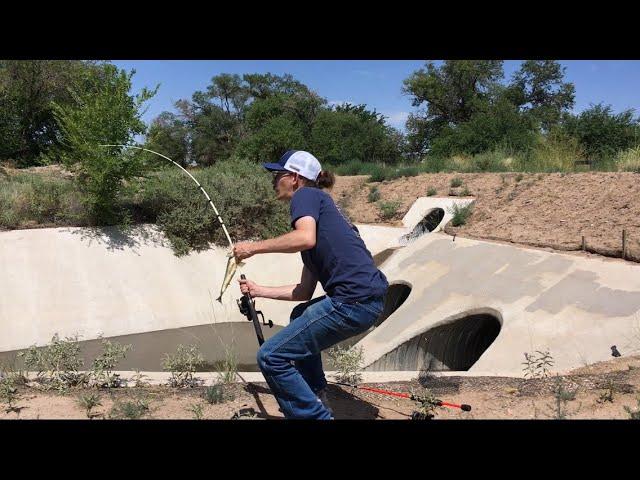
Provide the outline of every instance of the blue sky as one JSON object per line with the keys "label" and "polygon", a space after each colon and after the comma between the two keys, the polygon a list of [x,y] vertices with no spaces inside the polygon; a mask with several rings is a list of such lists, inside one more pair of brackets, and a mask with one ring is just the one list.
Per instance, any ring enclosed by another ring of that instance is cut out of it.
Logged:
{"label": "blue sky", "polygon": [[[160,82],[160,88],[157,94],[149,103],[144,119],[148,123],[164,110],[174,111],[173,103],[180,99],[189,99],[196,90],[205,90],[212,77],[221,73],[257,73],[290,74],[330,102],[364,103],[387,116],[390,124],[402,130],[408,114],[415,111],[408,96],[401,94],[402,82],[413,72],[424,66],[425,60],[258,60],[219,61],[211,60],[129,60],[112,62],[119,67],[137,71],[132,81],[135,93],[144,86],[153,87]],[[640,115],[640,60],[560,60],[561,64],[566,67],[565,78],[575,84],[576,92],[575,112],[579,112],[593,104],[601,102],[611,104],[615,113],[632,107]],[[507,60],[504,64],[505,77],[509,79],[520,64],[521,60]]]}

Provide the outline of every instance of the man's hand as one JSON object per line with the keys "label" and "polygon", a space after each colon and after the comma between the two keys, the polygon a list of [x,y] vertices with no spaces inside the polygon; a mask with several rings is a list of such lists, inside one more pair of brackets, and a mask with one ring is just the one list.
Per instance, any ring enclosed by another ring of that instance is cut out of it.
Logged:
{"label": "man's hand", "polygon": [[237,260],[240,261],[244,259],[248,258],[254,255],[253,244],[255,242],[240,242],[236,243],[233,249],[233,253]]}
{"label": "man's hand", "polygon": [[254,282],[245,278],[246,279],[239,279],[238,281],[240,285],[240,290],[243,295],[247,293],[253,298],[261,296],[260,293],[260,286]]}

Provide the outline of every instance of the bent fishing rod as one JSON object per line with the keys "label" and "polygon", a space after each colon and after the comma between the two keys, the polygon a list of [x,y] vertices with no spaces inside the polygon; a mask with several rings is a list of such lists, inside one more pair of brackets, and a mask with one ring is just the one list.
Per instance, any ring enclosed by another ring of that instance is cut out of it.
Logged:
{"label": "bent fishing rod", "polygon": [[168,157],[164,155],[149,149],[137,146],[116,144],[99,144],[100,147],[114,147],[136,149],[152,153],[161,157],[169,161],[179,168],[191,178],[206,197],[208,202],[214,211],[218,221],[221,225],[232,250],[233,248],[233,243],[225,225],[217,209],[208,194],[194,176],[179,164]]}
{"label": "bent fishing rod", "polygon": [[[99,144],[100,147],[111,147],[135,149],[145,151],[156,155],[167,160],[182,170],[187,175],[190,177],[204,195],[215,214],[218,221],[222,227],[232,253],[234,247],[233,243],[223,220],[209,195],[195,177],[182,166],[167,156],[152,150],[134,145],[112,144]],[[243,266],[245,264],[230,256],[229,257],[218,302],[222,303],[222,296],[229,284],[235,272],[236,268]]]}

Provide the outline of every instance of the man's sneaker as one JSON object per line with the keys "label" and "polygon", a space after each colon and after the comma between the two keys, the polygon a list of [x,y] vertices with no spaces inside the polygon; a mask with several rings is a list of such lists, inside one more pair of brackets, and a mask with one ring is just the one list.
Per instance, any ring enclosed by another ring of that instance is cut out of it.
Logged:
{"label": "man's sneaker", "polygon": [[333,418],[334,415],[333,411],[330,405],[329,400],[328,400],[326,388],[325,388],[315,393],[318,397],[318,399],[330,413]]}

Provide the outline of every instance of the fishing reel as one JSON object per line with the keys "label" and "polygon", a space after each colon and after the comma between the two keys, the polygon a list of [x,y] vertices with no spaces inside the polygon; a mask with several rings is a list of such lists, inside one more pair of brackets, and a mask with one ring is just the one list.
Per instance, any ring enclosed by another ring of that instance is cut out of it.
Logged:
{"label": "fishing reel", "polygon": [[262,321],[262,325],[268,325],[270,329],[274,326],[272,320],[265,321],[264,314],[260,311],[256,311],[254,301],[247,295],[243,295],[241,298],[236,300],[241,314],[247,317],[247,321],[253,321],[253,314],[260,317]]}

